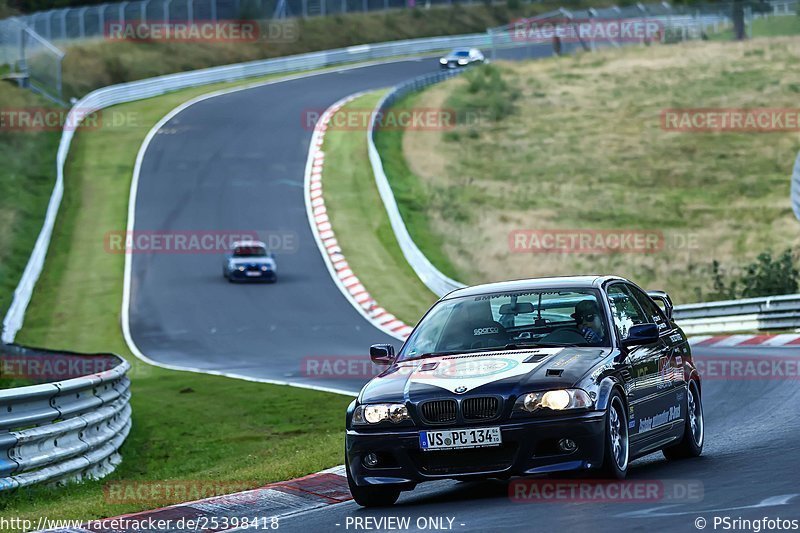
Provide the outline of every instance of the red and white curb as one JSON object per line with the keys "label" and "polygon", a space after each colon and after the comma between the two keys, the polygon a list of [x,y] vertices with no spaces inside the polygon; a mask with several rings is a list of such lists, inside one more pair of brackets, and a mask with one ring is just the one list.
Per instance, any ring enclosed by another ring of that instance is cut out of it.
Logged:
{"label": "red and white curb", "polygon": [[[348,488],[344,466],[340,466],[293,480],[274,483],[255,489],[178,504],[169,507],[85,522],[79,527],[45,530],[61,533],[133,532],[154,529],[166,533],[191,530],[228,531],[247,529],[245,519],[249,522],[251,529],[279,529],[281,519],[303,512],[344,502],[352,499]],[[255,528],[253,523],[256,518],[259,522]]]}
{"label": "red and white curb", "polygon": [[785,347],[800,346],[800,334],[793,334],[762,335],[750,334],[715,336],[695,336],[689,337],[689,343],[693,346],[718,348],[731,347]]}
{"label": "red and white curb", "polygon": [[405,340],[411,332],[413,328],[395,317],[376,302],[352,270],[342,251],[331,224],[325,203],[323,192],[323,174],[325,155],[323,150],[324,138],[332,116],[346,104],[366,93],[357,93],[336,102],[323,113],[315,128],[310,145],[305,176],[305,188],[307,212],[312,231],[331,275],[342,293],[359,312],[377,328],[398,339]]}

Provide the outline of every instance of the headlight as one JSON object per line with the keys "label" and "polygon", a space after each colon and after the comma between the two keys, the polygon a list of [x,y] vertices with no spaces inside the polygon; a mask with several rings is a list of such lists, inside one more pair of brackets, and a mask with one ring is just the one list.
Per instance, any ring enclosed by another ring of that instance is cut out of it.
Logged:
{"label": "headlight", "polygon": [[459,59],[458,62],[459,65],[466,65],[468,62],[468,60],[464,59]]}
{"label": "headlight", "polygon": [[269,269],[270,268],[266,265],[262,265],[261,270],[264,271],[268,271]]}
{"label": "headlight", "polygon": [[355,425],[377,424],[388,420],[394,423],[398,423],[402,421],[410,418],[406,406],[402,404],[369,404],[358,406],[354,411],[352,420]]}
{"label": "headlight", "polygon": [[440,58],[440,64],[445,64],[447,63],[447,59],[445,58]]}
{"label": "headlight", "polygon": [[243,272],[244,270],[245,272],[245,268],[244,266],[240,266],[239,265],[238,270]]}
{"label": "headlight", "polygon": [[580,389],[565,389],[561,390],[556,390],[535,392],[523,395],[516,401],[515,410],[533,413],[535,412],[558,411],[574,409],[581,409],[591,407],[592,401],[587,393]]}

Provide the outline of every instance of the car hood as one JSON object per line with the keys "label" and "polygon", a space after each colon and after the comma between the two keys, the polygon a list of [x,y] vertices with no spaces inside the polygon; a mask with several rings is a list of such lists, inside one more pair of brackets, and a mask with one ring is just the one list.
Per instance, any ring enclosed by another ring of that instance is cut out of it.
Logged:
{"label": "car hood", "polygon": [[373,379],[363,388],[359,397],[359,403],[418,401],[422,399],[460,394],[486,394],[517,395],[538,390],[573,387],[592,370],[607,361],[611,353],[611,348],[569,348],[542,348],[523,350],[482,352],[422,359],[397,363]]}

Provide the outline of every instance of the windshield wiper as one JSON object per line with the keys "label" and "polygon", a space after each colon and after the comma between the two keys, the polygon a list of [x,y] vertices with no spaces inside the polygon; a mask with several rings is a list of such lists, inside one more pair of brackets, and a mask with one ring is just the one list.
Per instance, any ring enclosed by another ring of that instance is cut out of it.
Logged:
{"label": "windshield wiper", "polygon": [[525,348],[536,347],[565,347],[570,346],[569,344],[548,342],[532,342],[530,343],[515,343],[507,344],[503,349],[508,350]]}
{"label": "windshield wiper", "polygon": [[428,358],[459,354],[465,352],[460,350],[458,351],[453,351],[431,352],[425,353],[411,357],[404,358],[397,362],[403,362],[413,360],[423,359]]}

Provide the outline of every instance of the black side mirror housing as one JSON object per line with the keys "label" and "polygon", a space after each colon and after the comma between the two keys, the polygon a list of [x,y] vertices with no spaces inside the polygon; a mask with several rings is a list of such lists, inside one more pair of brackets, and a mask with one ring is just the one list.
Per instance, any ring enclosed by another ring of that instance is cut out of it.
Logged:
{"label": "black side mirror housing", "polygon": [[630,347],[651,344],[659,340],[659,331],[657,325],[652,323],[641,324],[633,325],[628,332],[628,335],[621,343],[623,347]]}
{"label": "black side mirror housing", "polygon": [[370,347],[370,358],[374,364],[386,366],[394,363],[397,357],[395,353],[393,345],[389,344],[375,344]]}

